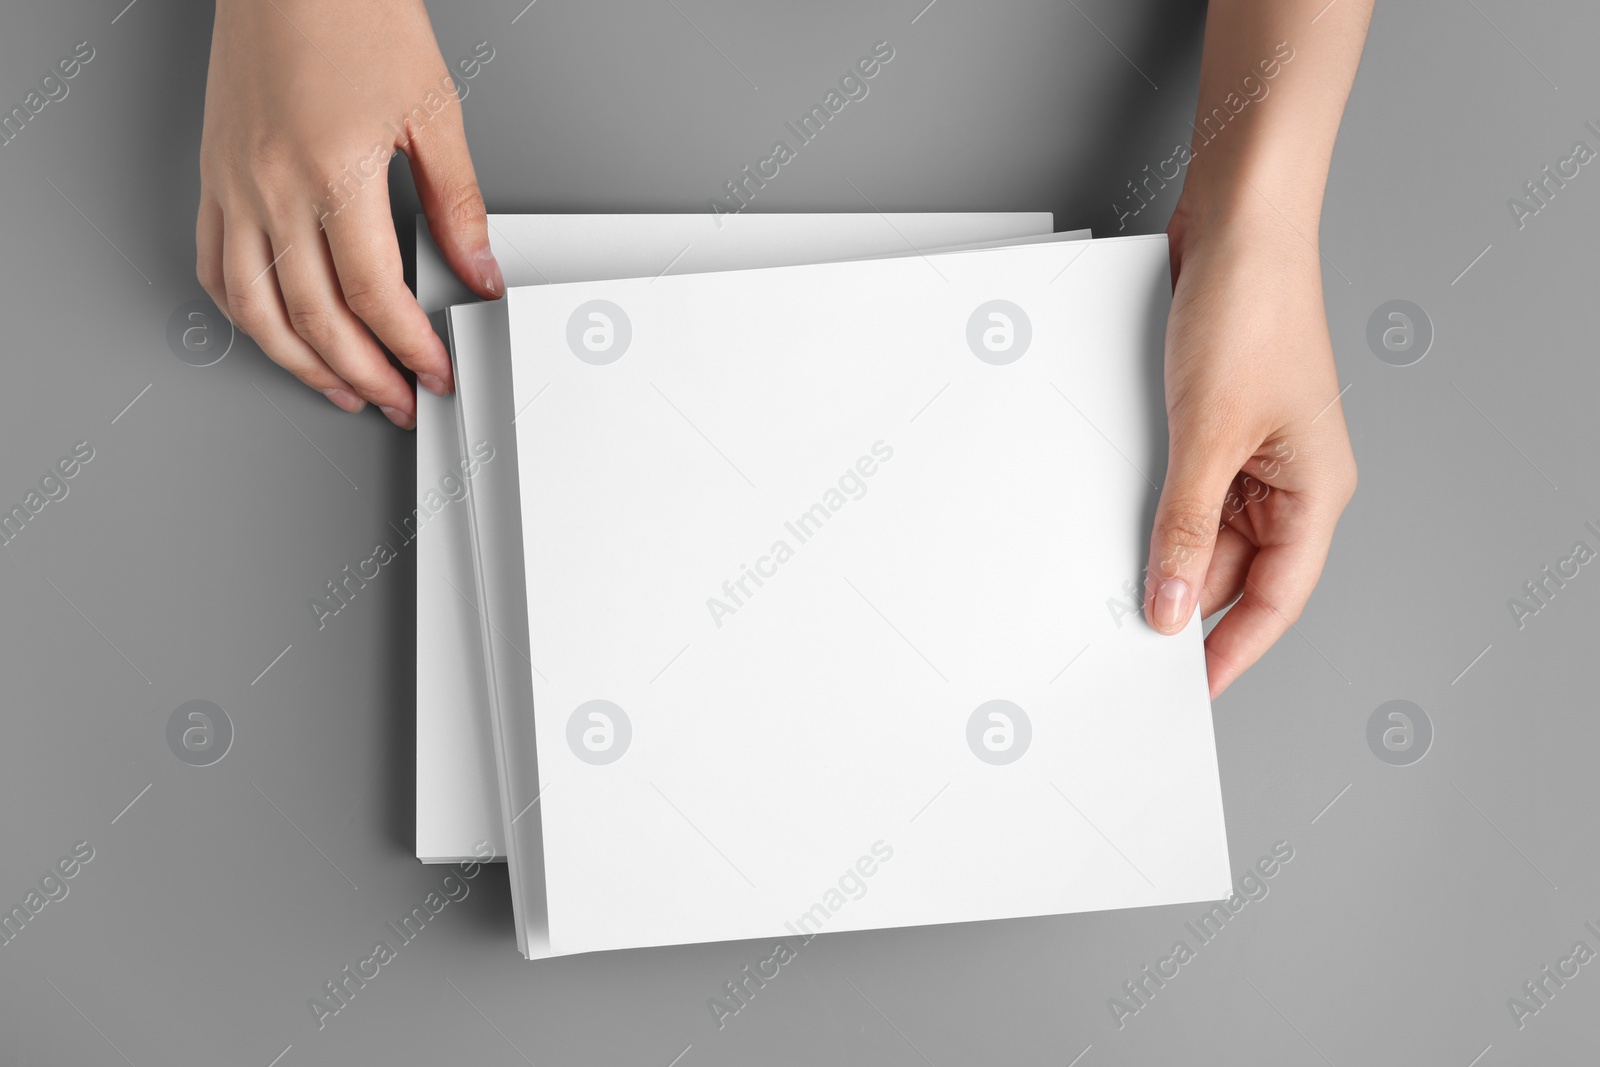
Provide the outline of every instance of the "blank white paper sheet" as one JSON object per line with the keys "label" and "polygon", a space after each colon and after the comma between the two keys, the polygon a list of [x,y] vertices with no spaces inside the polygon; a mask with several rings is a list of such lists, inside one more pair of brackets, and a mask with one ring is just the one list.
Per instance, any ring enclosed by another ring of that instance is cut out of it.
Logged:
{"label": "blank white paper sheet", "polygon": [[1178,637],[1157,636],[1126,603],[1125,583],[1139,583],[1165,452],[1160,356],[1170,295],[1166,238],[1156,236],[1011,247],[864,261],[514,288],[507,297],[510,346],[532,705],[500,704],[499,756],[507,790],[541,832],[510,842],[519,919],[540,927],[522,942],[531,955],[994,919],[1217,899],[1230,893],[1226,840],[1199,620]]}
{"label": "blank white paper sheet", "polygon": [[[442,863],[505,856],[486,687],[465,511],[466,483],[495,466],[470,451],[484,440],[459,441],[454,397],[439,398],[418,390],[416,516],[405,524],[417,543],[416,726],[416,854],[422,861]],[[915,213],[747,214],[716,219],[710,214],[490,215],[489,238],[509,286],[731,269],[914,252],[940,247],[1049,235],[1054,224],[1048,211],[993,213]],[[445,263],[418,218],[417,297],[444,335],[443,309],[474,299]]]}

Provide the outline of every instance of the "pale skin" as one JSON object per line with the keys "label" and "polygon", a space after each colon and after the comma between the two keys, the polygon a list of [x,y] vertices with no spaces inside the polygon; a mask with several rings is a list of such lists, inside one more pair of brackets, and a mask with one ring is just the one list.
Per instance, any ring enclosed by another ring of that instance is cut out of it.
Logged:
{"label": "pale skin", "polygon": [[1212,0],[1208,10],[1197,124],[1285,41],[1296,57],[1272,79],[1270,95],[1251,105],[1194,156],[1169,228],[1175,290],[1166,339],[1166,391],[1170,442],[1167,472],[1152,533],[1145,607],[1151,626],[1168,635],[1180,631],[1198,610],[1204,618],[1232,604],[1205,641],[1210,692],[1217,697],[1298,620],[1321,573],[1339,516],[1355,491],[1356,473],[1324,309],[1318,236],[1322,201],[1335,136],[1365,40],[1373,0]]}
{"label": "pale skin", "polygon": [[[1356,477],[1323,304],[1318,237],[1322,199],[1334,140],[1364,42],[1374,0],[1211,0],[1208,15],[1196,125],[1287,43],[1295,56],[1270,79],[1270,93],[1245,108],[1195,153],[1169,227],[1175,293],[1165,342],[1169,464],[1152,533],[1145,593],[1145,615],[1155,630],[1172,635],[1232,604],[1205,642],[1209,686],[1215,698],[1259,658],[1300,616],[1323,568],[1338,517],[1354,492]],[[202,137],[196,273],[209,296],[276,362],[348,412],[372,403],[402,429],[415,427],[415,391],[385,351],[441,396],[453,387],[449,355],[406,285],[384,174],[392,151],[407,157],[432,234],[454,271],[483,299],[499,298],[505,283],[489,249],[485,211],[446,67],[421,0],[218,0]]]}
{"label": "pale skin", "polygon": [[[425,10],[417,0],[218,0],[201,149],[202,192],[197,227],[197,274],[211,298],[279,364],[348,412],[371,402],[400,428],[414,428],[416,404],[412,386],[385,356],[385,347],[429,390],[443,395],[453,387],[449,354],[406,285],[385,179],[390,150],[406,153],[431,231],[452,268],[480,297],[495,298],[505,290],[500,270],[489,250],[484,207],[465,139],[461,113]],[[326,185],[349,175],[341,195],[331,195]]]}

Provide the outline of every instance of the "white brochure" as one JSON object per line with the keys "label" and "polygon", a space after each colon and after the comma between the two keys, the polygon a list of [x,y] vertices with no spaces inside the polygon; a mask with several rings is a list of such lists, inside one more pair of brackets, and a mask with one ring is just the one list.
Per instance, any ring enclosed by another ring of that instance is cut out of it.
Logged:
{"label": "white brochure", "polygon": [[1199,620],[1176,638],[1151,632],[1124,590],[1138,582],[1166,450],[1160,360],[1170,293],[1166,239],[1160,236],[1031,245],[866,261],[514,289],[507,298],[532,705],[498,700],[496,745],[508,809],[524,819],[509,841],[521,946],[531,956],[1166,904],[1226,897],[1230,878]]}
{"label": "white brochure", "polygon": [[[471,448],[485,444],[478,438],[459,448],[455,400],[418,391],[416,516],[402,524],[417,553],[416,709],[417,713],[416,855],[426,863],[504,857],[485,684],[464,509],[465,484],[486,466]],[[915,213],[744,214],[716,220],[710,214],[490,215],[490,241],[509,286],[740,268],[916,252],[937,247],[1049,235],[1053,224],[1049,212]],[[443,309],[474,299],[444,261],[418,218],[417,297],[443,335]]]}

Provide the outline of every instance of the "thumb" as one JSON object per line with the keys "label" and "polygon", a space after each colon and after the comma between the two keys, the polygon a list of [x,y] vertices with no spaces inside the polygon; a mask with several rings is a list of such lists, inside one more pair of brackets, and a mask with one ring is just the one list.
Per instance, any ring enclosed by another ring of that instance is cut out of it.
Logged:
{"label": "thumb", "polygon": [[499,298],[505,291],[504,277],[489,245],[485,207],[467,145],[458,101],[412,137],[400,147],[406,153],[431,235],[454,272],[478,295],[491,299]]}
{"label": "thumb", "polygon": [[1182,631],[1196,609],[1217,538],[1223,503],[1243,460],[1213,441],[1186,443],[1183,434],[1174,428],[1167,475],[1154,521],[1145,586],[1145,608],[1147,620],[1159,632],[1170,635]]}

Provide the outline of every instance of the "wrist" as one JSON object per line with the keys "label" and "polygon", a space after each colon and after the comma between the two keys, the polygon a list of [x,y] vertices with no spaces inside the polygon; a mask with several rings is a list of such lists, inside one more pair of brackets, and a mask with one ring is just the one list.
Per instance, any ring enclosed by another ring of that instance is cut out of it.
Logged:
{"label": "wrist", "polygon": [[1195,141],[1191,147],[1182,191],[1174,213],[1174,228],[1191,240],[1207,235],[1244,229],[1271,233],[1286,229],[1315,244],[1330,155],[1317,139],[1280,125],[1269,127],[1258,117],[1237,129],[1229,128],[1222,137]]}
{"label": "wrist", "polygon": [[1285,248],[1293,245],[1316,256],[1323,185],[1323,176],[1267,167],[1248,167],[1235,163],[1203,169],[1197,157],[1190,170],[1166,231],[1176,250],[1231,240],[1242,250]]}

